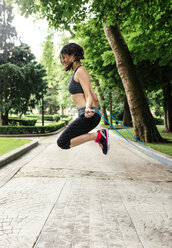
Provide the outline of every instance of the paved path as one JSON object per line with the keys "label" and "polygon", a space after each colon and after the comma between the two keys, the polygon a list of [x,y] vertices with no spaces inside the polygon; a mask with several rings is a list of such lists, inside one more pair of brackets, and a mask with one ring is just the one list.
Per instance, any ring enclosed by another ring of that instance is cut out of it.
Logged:
{"label": "paved path", "polygon": [[57,136],[44,137],[39,140],[40,145],[19,159],[0,169],[0,248],[105,248],[172,248],[172,169],[146,156],[124,142],[114,134],[110,134],[111,149],[108,156],[104,156],[96,143],[90,142],[69,150],[62,150],[56,146]]}

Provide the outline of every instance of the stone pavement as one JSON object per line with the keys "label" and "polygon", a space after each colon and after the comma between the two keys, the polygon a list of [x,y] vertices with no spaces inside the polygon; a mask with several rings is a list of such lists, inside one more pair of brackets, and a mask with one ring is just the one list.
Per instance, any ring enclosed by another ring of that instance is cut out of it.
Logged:
{"label": "stone pavement", "polygon": [[127,144],[116,135],[111,133],[110,139],[111,147],[108,156],[104,156],[96,143],[90,142],[69,150],[62,150],[56,146],[57,135],[40,138],[38,146],[17,160],[5,166],[0,169],[0,248],[98,248],[172,248],[172,168],[165,166],[143,154]]}

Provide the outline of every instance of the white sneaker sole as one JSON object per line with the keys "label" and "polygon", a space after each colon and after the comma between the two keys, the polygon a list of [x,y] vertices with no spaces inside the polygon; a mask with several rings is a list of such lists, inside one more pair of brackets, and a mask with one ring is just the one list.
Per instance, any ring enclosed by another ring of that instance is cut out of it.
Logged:
{"label": "white sneaker sole", "polygon": [[109,138],[109,130],[107,129],[105,129],[106,133],[106,138],[107,136],[106,141],[107,149],[107,153],[104,155],[107,155],[110,147]]}

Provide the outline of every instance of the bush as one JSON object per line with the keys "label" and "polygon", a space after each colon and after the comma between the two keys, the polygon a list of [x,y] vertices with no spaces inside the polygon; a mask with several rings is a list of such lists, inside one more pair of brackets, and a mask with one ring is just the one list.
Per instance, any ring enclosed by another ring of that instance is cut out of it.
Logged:
{"label": "bush", "polygon": [[[56,114],[54,115],[44,115],[44,120],[51,121],[55,121],[57,122],[61,119],[67,121],[65,120],[69,121],[74,117],[66,115],[60,115]],[[27,115],[28,118],[33,118],[42,119],[42,115],[29,115],[31,116]]]}
{"label": "bush", "polygon": [[[53,116],[54,115],[44,115],[44,120],[49,121],[54,121]],[[32,115],[30,116],[28,115],[25,117],[32,118],[42,119],[42,115]]]}
{"label": "bush", "polygon": [[57,122],[60,120],[60,116],[56,114],[54,115],[53,116],[53,120]]}
{"label": "bush", "polygon": [[70,116],[67,115],[61,115],[61,118],[66,118]]}
{"label": "bush", "polygon": [[[57,115],[44,115],[44,120],[49,121],[54,121],[54,116],[59,116]],[[42,115],[29,115],[31,116],[28,115],[25,117],[32,118],[42,119]],[[60,116],[59,119],[60,121]]]}
{"label": "bush", "polygon": [[72,116],[68,116],[64,118],[61,120],[65,121],[66,125],[73,117]]}
{"label": "bush", "polygon": [[54,123],[47,126],[15,126],[0,126],[0,134],[37,134],[53,132],[59,129],[65,125],[65,121],[59,121],[58,123]]}
{"label": "bush", "polygon": [[156,126],[157,125],[164,125],[164,120],[160,118],[154,118]]}
{"label": "bush", "polygon": [[18,125],[18,123],[21,127],[21,125],[24,126],[34,126],[36,124],[37,120],[36,118],[25,118],[13,117],[9,117],[8,119],[8,123],[11,125]]}
{"label": "bush", "polygon": [[42,119],[42,115],[26,115],[27,118],[33,118]]}
{"label": "bush", "polygon": [[[54,115],[44,115],[44,119],[47,121],[54,121],[53,116]],[[42,119],[42,116],[41,117]]]}

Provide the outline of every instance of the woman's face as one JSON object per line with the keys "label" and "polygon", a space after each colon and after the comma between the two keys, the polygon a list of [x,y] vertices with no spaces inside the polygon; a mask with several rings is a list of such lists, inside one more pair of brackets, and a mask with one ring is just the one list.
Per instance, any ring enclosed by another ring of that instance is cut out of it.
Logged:
{"label": "woman's face", "polygon": [[72,62],[74,58],[74,54],[70,55],[66,54],[62,54],[61,57],[62,63],[66,65],[68,65]]}

